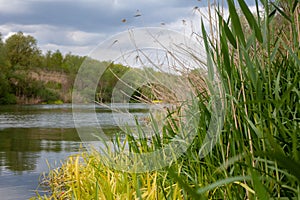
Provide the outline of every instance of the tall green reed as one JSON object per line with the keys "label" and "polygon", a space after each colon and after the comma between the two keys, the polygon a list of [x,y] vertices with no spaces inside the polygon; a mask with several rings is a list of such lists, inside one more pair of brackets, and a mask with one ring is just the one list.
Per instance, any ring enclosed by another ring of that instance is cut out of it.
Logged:
{"label": "tall green reed", "polygon": [[[210,62],[215,65],[221,81],[226,93],[225,98],[227,106],[223,129],[216,145],[208,155],[200,158],[201,149],[212,115],[209,103],[211,99],[209,91],[201,88],[198,94],[199,120],[195,130],[197,134],[187,151],[170,165],[158,171],[137,174],[123,172],[111,169],[102,163],[98,155],[83,155],[83,163],[76,159],[70,160],[62,166],[61,171],[52,171],[48,176],[53,193],[52,197],[60,199],[58,195],[65,194],[64,198],[99,199],[262,199],[286,197],[300,198],[299,175],[300,163],[300,97],[299,16],[299,1],[295,0],[286,1],[289,8],[289,13],[285,13],[278,2],[256,1],[256,14],[252,13],[244,0],[228,0],[229,18],[225,19],[221,11],[215,9],[218,25],[214,38],[208,35],[202,23],[202,34]],[[125,141],[115,140],[119,151],[124,150],[124,143],[129,144],[129,150],[133,152],[151,152],[161,148],[172,141],[179,129],[178,119],[175,111],[169,111],[162,133],[158,130],[154,116],[152,120],[154,133],[150,143],[143,138],[137,138],[127,135]],[[277,32],[275,20],[280,16],[288,25],[290,33]],[[249,32],[245,32],[244,25],[240,20],[241,14],[250,28]],[[263,5],[264,11],[259,13],[259,4]],[[191,77],[191,83],[196,81]]]}
{"label": "tall green reed", "polygon": [[[297,197],[299,193],[299,138],[299,75],[300,71],[298,53],[299,43],[297,39],[299,22],[293,19],[299,18],[298,1],[290,1],[289,5],[293,6],[289,15],[289,19],[291,35],[289,46],[283,42],[282,35],[275,35],[270,13],[278,12],[278,16],[283,14],[276,3],[262,2],[264,6],[264,18],[258,18],[253,15],[243,0],[238,0],[241,12],[245,17],[247,22],[251,29],[251,33],[244,33],[237,9],[233,0],[228,0],[229,16],[229,22],[219,14],[219,45],[215,45],[207,35],[203,25],[202,27],[204,40],[212,45],[206,49],[208,53],[212,52],[214,60],[226,90],[228,105],[232,106],[227,112],[223,133],[220,139],[220,143],[213,151],[212,156],[204,159],[204,164],[210,164],[212,170],[214,165],[218,170],[211,172],[207,171],[211,176],[209,181],[215,180],[216,182],[203,187],[211,189],[206,191],[207,197],[220,198],[224,195],[229,198],[265,198],[269,196],[278,197]],[[188,165],[186,172],[191,172],[191,165]],[[200,193],[205,192],[201,187],[196,190]],[[184,185],[188,187],[189,180]],[[278,46],[284,47],[279,50]],[[232,190],[233,186],[238,188]]]}

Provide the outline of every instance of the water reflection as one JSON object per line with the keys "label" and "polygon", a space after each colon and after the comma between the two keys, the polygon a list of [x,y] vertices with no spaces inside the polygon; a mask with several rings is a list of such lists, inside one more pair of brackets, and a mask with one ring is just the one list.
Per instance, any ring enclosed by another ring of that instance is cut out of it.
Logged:
{"label": "water reflection", "polygon": [[[49,170],[46,161],[47,159],[52,167],[58,167],[60,160],[66,159],[68,155],[75,154],[81,150],[81,141],[74,126],[72,111],[72,105],[45,105],[23,106],[0,106],[0,199],[23,199],[27,199],[35,194],[34,191],[38,185],[39,177],[41,173]],[[96,111],[99,122],[105,134],[110,137],[120,130],[118,127],[120,120],[129,121],[126,115],[118,114],[113,115],[110,109],[106,107],[97,106]],[[84,126],[95,126],[89,120],[93,110],[93,105],[78,105],[82,111],[82,121]],[[141,116],[145,114],[149,108],[142,104],[135,104],[130,107],[130,111]],[[120,110],[128,107],[122,104],[113,105]]]}
{"label": "water reflection", "polygon": [[11,128],[0,131],[0,165],[12,171],[25,171],[32,170],[36,169],[37,159],[40,156],[36,153],[43,151],[50,152],[70,152],[75,150],[76,145],[79,145],[75,141],[80,141],[80,139],[76,133],[76,130],[72,129],[48,129],[28,128],[24,129],[20,128]]}
{"label": "water reflection", "polygon": [[[78,152],[81,147],[81,141],[79,136],[74,128],[65,129],[25,128],[8,128],[0,131],[0,166],[4,167],[12,171],[23,171],[34,170],[38,161],[39,156],[39,152],[49,152],[47,153],[56,152]],[[108,128],[103,131],[108,135],[114,135],[112,134],[119,130],[116,128]],[[0,172],[1,175],[1,169]]]}

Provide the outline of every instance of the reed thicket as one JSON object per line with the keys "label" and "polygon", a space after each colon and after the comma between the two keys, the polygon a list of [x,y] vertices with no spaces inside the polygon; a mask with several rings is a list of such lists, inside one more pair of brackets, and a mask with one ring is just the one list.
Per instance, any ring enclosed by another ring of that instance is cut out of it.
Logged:
{"label": "reed thicket", "polygon": [[[52,193],[47,197],[36,197],[42,199],[264,199],[286,197],[300,199],[300,193],[300,84],[300,52],[299,48],[300,34],[300,25],[299,21],[300,11],[299,1],[293,0],[274,2],[260,1],[265,11],[258,12],[259,4],[256,0],[257,12],[253,14],[243,0],[238,0],[239,11],[232,0],[228,0],[229,18],[223,18],[222,13],[215,9],[218,23],[217,31],[213,38],[206,33],[203,25],[202,34],[208,56],[213,61],[226,94],[225,99],[227,106],[222,132],[216,145],[208,155],[202,158],[199,157],[200,148],[211,118],[212,113],[209,107],[210,96],[203,91],[197,96],[200,117],[198,126],[196,130],[197,135],[186,152],[169,166],[157,171],[136,174],[118,171],[110,168],[100,162],[100,155],[84,153],[70,157],[59,169],[51,170],[46,179],[49,183]],[[169,123],[165,125],[165,132],[152,143],[146,142],[139,138],[127,137],[124,142],[130,144],[130,151],[152,151],[160,148],[162,144],[167,143],[176,135],[176,123],[169,114]]]}

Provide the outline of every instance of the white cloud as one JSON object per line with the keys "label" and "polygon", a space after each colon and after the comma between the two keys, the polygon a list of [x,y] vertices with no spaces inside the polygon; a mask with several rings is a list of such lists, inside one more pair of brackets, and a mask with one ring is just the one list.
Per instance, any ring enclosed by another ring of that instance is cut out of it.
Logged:
{"label": "white cloud", "polygon": [[[208,15],[208,11],[203,2],[180,0],[149,0],[145,1],[137,0],[0,0],[0,31],[5,39],[16,32],[21,31],[36,38],[38,42],[38,46],[43,50],[53,50],[60,49],[63,53],[72,52],[86,55],[99,43],[103,41],[108,37],[120,31],[124,31],[134,26],[138,27],[149,26],[160,27],[178,31],[188,35],[195,32],[201,36],[201,16],[207,31],[210,31],[209,21],[205,20]],[[138,8],[143,16],[140,17],[133,17]],[[192,9],[197,5],[199,6],[198,11]],[[228,10],[224,8],[225,12],[225,16],[228,16]],[[256,8],[251,6],[250,8],[253,12]],[[127,23],[121,23],[124,18]]]}
{"label": "white cloud", "polygon": [[104,38],[105,34],[100,34],[102,33],[97,34],[95,33],[91,33],[80,31],[71,31],[69,32],[68,32],[66,37],[70,39],[74,44],[82,44],[80,45],[88,44],[92,43],[98,40],[99,42]]}
{"label": "white cloud", "polygon": [[86,54],[90,51],[99,43],[105,39],[105,34],[101,33],[86,32],[78,30],[71,29],[52,26],[44,24],[40,25],[33,25],[11,24],[0,25],[0,31],[3,35],[4,40],[13,34],[19,32],[17,31],[22,31],[26,35],[30,35],[37,39],[38,45],[44,52],[48,50],[54,50],[58,49],[65,53],[72,52],[81,54]]}
{"label": "white cloud", "polygon": [[[174,21],[165,25],[167,26],[165,27],[182,32],[187,35],[191,35],[194,33],[199,34],[197,35],[202,35],[201,24],[201,19],[203,20],[204,26],[207,32],[210,32],[210,25],[208,8],[206,7],[200,7],[196,9],[195,9],[191,15],[185,17],[181,17]],[[212,14],[212,18],[213,26],[216,25],[216,21],[214,15],[215,14]],[[225,12],[224,10],[225,16],[228,12],[225,8]]]}
{"label": "white cloud", "polygon": [[58,50],[64,54],[69,53],[73,53],[71,54],[85,56],[89,54],[94,48],[95,50],[96,45],[77,46],[75,45],[62,45],[50,44],[51,43],[47,44],[40,45],[40,47],[43,51],[44,52],[49,51],[47,50],[54,51]]}
{"label": "white cloud", "polygon": [[[166,25],[165,27],[175,30],[183,32],[189,35],[195,32],[200,35],[202,35],[201,24],[201,18],[203,21],[203,23],[206,30],[210,34],[211,30],[212,27],[213,31],[217,29],[218,25],[218,19],[216,14],[214,10],[211,11],[211,17],[209,17],[208,7],[200,7],[193,11],[194,14],[189,16],[185,18],[178,18],[177,20],[167,24]],[[227,20],[229,16],[229,12],[228,8],[223,8],[223,17],[226,21]],[[249,6],[250,11],[255,14],[257,10],[255,5],[251,6]],[[259,12],[263,12],[264,10],[261,4],[258,8]]]}

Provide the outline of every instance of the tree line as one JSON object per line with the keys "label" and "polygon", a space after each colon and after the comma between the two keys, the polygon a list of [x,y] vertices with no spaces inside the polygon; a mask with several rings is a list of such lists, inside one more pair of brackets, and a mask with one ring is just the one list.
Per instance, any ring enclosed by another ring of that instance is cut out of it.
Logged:
{"label": "tree line", "polygon": [[[64,87],[60,85],[60,81],[42,80],[38,77],[49,77],[54,74],[64,74],[63,78],[71,79],[67,81],[70,82],[72,78],[72,74],[75,74],[78,69],[85,58],[80,56],[69,54],[64,55],[58,50],[54,52],[50,51],[43,53],[37,45],[37,40],[32,36],[23,34],[21,31],[12,35],[4,41],[1,34],[0,35],[0,104],[12,104],[30,102],[39,103],[48,102],[48,103],[63,99],[62,95],[63,93],[62,88],[67,91],[72,87],[70,86]],[[39,76],[42,72],[45,76]],[[34,77],[33,74],[39,75]]]}
{"label": "tree line", "polygon": [[[70,102],[71,98],[72,86],[78,70],[81,65],[86,58],[86,56],[82,56],[74,55],[70,53],[63,55],[59,50],[43,53],[37,45],[37,40],[32,36],[19,32],[12,35],[4,41],[0,33],[0,104],[33,103],[53,103]],[[113,74],[120,76],[129,68],[122,65],[110,65],[104,76],[101,80],[101,86],[98,93],[103,95],[99,98],[104,102],[109,102],[113,86],[117,80],[116,79]]]}
{"label": "tree line", "polygon": [[[53,51],[48,51],[43,53],[37,44],[37,40],[32,36],[19,32],[10,36],[4,41],[0,32],[0,104],[25,104],[48,103],[71,103],[73,84],[78,70],[84,61],[97,66],[100,61],[91,59],[86,56],[80,56],[69,53],[64,56],[59,50]],[[98,87],[95,96],[95,100],[106,103],[111,101],[113,89],[118,81],[118,77],[121,77],[130,69],[136,72],[131,74],[139,74],[140,69],[134,69],[124,65],[111,63],[104,61],[107,68],[98,83]],[[144,94],[143,96],[149,100],[154,99],[153,95],[145,87],[140,89]],[[132,79],[137,79],[141,77],[132,75]],[[141,96],[141,92],[135,92],[135,95]]]}

